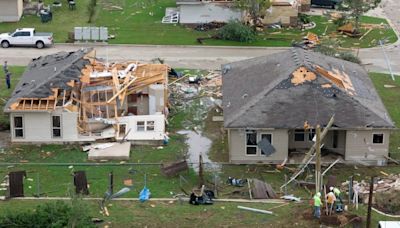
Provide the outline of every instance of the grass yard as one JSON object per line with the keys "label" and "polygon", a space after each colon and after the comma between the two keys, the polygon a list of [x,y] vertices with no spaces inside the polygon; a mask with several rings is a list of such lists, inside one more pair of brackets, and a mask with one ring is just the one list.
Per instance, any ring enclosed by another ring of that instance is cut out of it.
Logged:
{"label": "grass yard", "polygon": [[[184,136],[174,133],[179,129],[196,126],[202,122],[196,110],[202,107],[195,102],[184,111],[174,111],[168,127],[171,138],[169,144],[161,149],[149,146],[133,147],[130,162],[139,164],[127,165],[105,161],[101,164],[88,162],[86,153],[81,152],[80,148],[75,145],[15,145],[6,150],[6,153],[0,153],[0,162],[20,162],[24,160],[32,162],[50,163],[46,165],[37,165],[27,164],[0,166],[0,178],[10,171],[15,170],[26,170],[29,177],[25,179],[24,188],[26,196],[34,196],[39,193],[43,196],[62,196],[67,197],[74,188],[73,184],[72,171],[85,170],[89,184],[90,197],[102,197],[108,188],[108,175],[111,170],[114,174],[114,191],[122,189],[124,179],[133,179],[133,190],[122,197],[137,198],[144,185],[144,175],[147,174],[147,185],[154,198],[169,197],[182,192],[182,188],[188,192],[199,183],[197,175],[191,168],[188,172],[180,173],[188,182],[181,182],[179,177],[166,178],[161,174],[159,165],[146,165],[142,163],[155,163],[171,161],[183,158],[187,151],[187,147]],[[136,202],[122,202],[112,201],[109,206],[110,218],[99,214],[98,201],[87,201],[92,216],[105,219],[105,223],[115,227],[143,226],[156,227],[160,226],[169,227],[174,227],[178,224],[183,227],[208,225],[237,227],[242,226],[287,227],[313,227],[319,225],[316,220],[301,219],[303,211],[312,209],[307,203],[312,193],[291,184],[288,188],[288,193],[301,197],[305,201],[300,204],[293,204],[274,209],[276,216],[264,215],[240,210],[235,207],[241,205],[267,210],[277,205],[261,204],[217,203],[212,206],[192,206],[187,203],[151,202],[142,203]],[[277,171],[274,165],[223,165],[219,173],[205,172],[206,183],[212,190],[215,176],[217,177],[218,189],[218,198],[248,198],[248,192],[246,187],[238,188],[227,185],[225,181],[229,176],[239,178],[255,178],[269,182],[277,193],[285,179],[285,175],[292,176],[289,170]],[[397,106],[397,102],[400,98],[400,85],[398,81],[393,82],[389,75],[370,73],[371,78],[388,110],[392,118],[397,124],[400,120],[400,111]],[[355,180],[367,179],[371,176],[381,176],[380,170],[389,173],[400,173],[400,167],[391,165],[384,167],[359,167],[340,165],[336,165],[329,171],[328,175],[336,175],[339,183],[347,180],[350,176],[354,176]],[[219,133],[223,123],[211,121],[212,116],[218,114],[213,111],[209,112],[204,124],[203,133],[213,141],[210,153],[211,158],[216,161],[227,161],[226,139],[224,135]],[[43,201],[32,201],[13,200],[0,203],[0,214],[22,210],[31,210]],[[391,155],[396,157],[399,153],[400,135],[396,132],[391,137]],[[23,67],[10,67],[13,77],[13,85],[15,85],[24,69]],[[1,96],[3,102],[10,95],[11,90],[2,89]],[[361,205],[360,210],[351,212],[366,217],[366,207]],[[388,219],[373,213],[373,226],[379,221]],[[300,179],[304,179],[313,172],[306,172]],[[395,85],[395,88],[385,88],[384,85]],[[2,119],[6,125],[8,119],[2,115]],[[70,165],[74,163],[86,163],[81,165]],[[67,163],[62,165],[56,163]]]}
{"label": "grass yard", "polygon": [[[116,38],[109,41],[112,44],[146,44],[169,45],[198,45],[196,39],[199,37],[207,37],[216,33],[216,31],[199,32],[181,25],[167,24],[162,24],[161,20],[165,13],[165,8],[170,7],[175,7],[175,0],[97,0],[97,9],[94,22],[91,24],[87,23],[88,19],[87,6],[90,0],[82,0],[78,2],[77,9],[74,11],[69,10],[66,3],[60,8],[54,8],[53,13],[53,21],[46,23],[41,23],[39,17],[35,16],[24,16],[19,23],[0,23],[0,32],[10,32],[16,28],[25,27],[34,27],[39,31],[54,33],[55,42],[62,43],[66,42],[68,36],[68,32],[72,32],[74,27],[95,26],[104,26],[109,28],[109,34],[115,35]],[[312,16],[311,19],[317,23],[316,28],[309,30],[321,36],[327,30],[325,39],[337,40],[342,47],[358,47],[363,48],[376,46],[379,39],[386,39],[388,44],[396,41],[397,37],[391,28],[385,29],[374,29],[364,38],[360,41],[356,38],[343,37],[343,36],[334,34],[336,27],[333,23],[329,22],[327,18],[319,16]],[[263,32],[259,33],[257,41],[250,43],[244,43],[232,41],[218,40],[208,40],[204,41],[204,45],[233,46],[291,46],[293,41],[299,41],[309,32],[296,29],[288,28],[279,30],[269,29]],[[369,17],[362,17],[362,22],[374,24],[388,24],[385,19]],[[49,4],[53,0],[45,0],[44,3]],[[363,32],[368,31],[364,28]]]}
{"label": "grass yard", "polygon": [[[100,213],[99,202],[95,201],[85,201],[84,203],[88,209],[88,214],[93,217],[104,219],[101,227],[108,225],[110,227],[202,227],[206,226],[213,227],[275,227],[281,228],[298,227],[319,227],[319,222],[316,220],[308,220],[303,218],[303,213],[312,209],[306,202],[300,203],[294,203],[276,208],[279,204],[250,203],[216,203],[210,206],[194,206],[190,205],[186,202],[151,202],[141,203],[136,201],[132,202],[110,201],[107,205],[110,215],[108,218]],[[15,199],[8,201],[0,202],[0,214],[15,213],[21,211],[32,211],[37,205],[52,201],[44,200],[40,201],[36,200],[20,200]],[[273,211],[274,215],[268,215],[237,209],[237,205]],[[377,227],[378,221],[388,219],[372,211],[372,227]],[[361,204],[358,211],[352,209],[353,214],[354,213],[366,219],[367,209]],[[365,225],[365,219],[363,224]]]}

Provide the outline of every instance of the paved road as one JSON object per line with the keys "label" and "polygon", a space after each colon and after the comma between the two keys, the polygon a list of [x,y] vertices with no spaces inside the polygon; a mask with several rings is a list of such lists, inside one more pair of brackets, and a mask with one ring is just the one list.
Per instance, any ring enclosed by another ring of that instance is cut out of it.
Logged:
{"label": "paved road", "polygon": [[[274,53],[288,49],[286,48],[273,48],[251,47],[214,47],[192,46],[155,46],[133,45],[112,45],[108,46],[100,45],[78,45],[60,44],[53,47],[40,50],[33,48],[18,48],[0,49],[0,64],[7,59],[10,65],[27,65],[32,58],[53,53],[60,51],[72,51],[84,47],[92,46],[96,48],[97,56],[106,60],[107,56],[110,61],[118,61],[132,59],[143,61],[150,61],[155,58],[159,57],[164,60],[173,67],[205,69],[219,69],[221,64]],[[368,70],[382,72],[387,72],[388,70],[381,48],[374,48],[370,49],[360,49],[359,55]],[[400,56],[399,47],[389,46],[384,48],[391,60],[393,70],[400,75],[400,65],[395,63],[400,63]]]}
{"label": "paved road", "polygon": [[134,45],[111,45],[107,46],[101,45],[74,45],[60,44],[53,47],[40,50],[33,48],[18,48],[0,49],[0,64],[7,59],[10,65],[27,65],[32,58],[53,53],[60,51],[72,51],[84,47],[95,47],[97,57],[107,59],[111,61],[118,61],[132,59],[142,61],[149,61],[158,57],[164,60],[173,67],[201,69],[218,69],[222,63],[237,61],[253,57],[265,55],[282,51],[288,48],[261,48],[223,47],[184,46],[156,46]]}

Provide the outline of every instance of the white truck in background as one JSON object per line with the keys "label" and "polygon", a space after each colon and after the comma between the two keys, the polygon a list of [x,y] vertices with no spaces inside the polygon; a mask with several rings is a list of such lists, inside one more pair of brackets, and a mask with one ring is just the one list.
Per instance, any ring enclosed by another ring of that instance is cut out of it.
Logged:
{"label": "white truck in background", "polygon": [[0,43],[1,47],[6,48],[10,47],[11,46],[33,46],[39,49],[43,48],[47,46],[51,46],[53,43],[53,34],[51,33],[42,33],[36,32],[34,28],[22,28],[20,29],[16,29],[14,32],[10,33],[4,33],[0,34]]}

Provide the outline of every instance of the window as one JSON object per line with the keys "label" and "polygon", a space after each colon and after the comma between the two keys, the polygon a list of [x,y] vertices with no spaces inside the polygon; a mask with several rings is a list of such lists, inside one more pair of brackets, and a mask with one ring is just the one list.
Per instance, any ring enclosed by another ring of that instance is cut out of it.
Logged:
{"label": "window", "polygon": [[373,144],[383,144],[384,138],[384,134],[382,133],[374,133],[373,136]]}
{"label": "window", "polygon": [[137,131],[145,131],[145,121],[138,121],[137,124]]}
{"label": "window", "polygon": [[22,36],[22,32],[17,32],[13,34],[13,37],[17,37]]}
{"label": "window", "polygon": [[314,136],[316,135],[315,130],[316,129],[310,129],[308,133],[309,141],[313,141]]}
{"label": "window", "polygon": [[58,138],[56,137],[61,137],[61,116],[52,116],[52,133],[53,137]]}
{"label": "window", "polygon": [[154,131],[154,121],[147,121],[146,124],[146,131]]}
{"label": "window", "polygon": [[[265,139],[267,139],[271,145],[272,143],[272,134],[261,134],[261,142]],[[265,150],[261,149],[261,154],[264,155],[268,156],[272,153],[268,153],[268,151],[263,151]]]}
{"label": "window", "polygon": [[14,134],[15,138],[23,138],[24,136],[23,121],[23,117],[21,116],[15,116],[14,119]]}
{"label": "window", "polygon": [[296,141],[304,141],[305,139],[304,133],[305,134],[304,130],[295,130],[294,139]]}
{"label": "window", "polygon": [[246,134],[246,155],[257,155],[257,132],[255,131],[247,131]]}

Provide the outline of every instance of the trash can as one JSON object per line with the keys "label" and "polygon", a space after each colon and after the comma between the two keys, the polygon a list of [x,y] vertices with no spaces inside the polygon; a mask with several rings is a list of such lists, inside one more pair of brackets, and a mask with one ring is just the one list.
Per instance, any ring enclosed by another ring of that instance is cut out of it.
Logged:
{"label": "trash can", "polygon": [[48,22],[52,20],[52,13],[48,11],[44,10],[41,10],[40,12],[41,22],[44,23]]}

